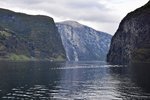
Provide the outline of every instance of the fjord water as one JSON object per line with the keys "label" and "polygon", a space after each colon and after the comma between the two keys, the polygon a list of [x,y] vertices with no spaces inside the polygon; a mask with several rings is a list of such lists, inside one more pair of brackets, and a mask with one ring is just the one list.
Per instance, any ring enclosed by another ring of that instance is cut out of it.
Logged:
{"label": "fjord water", "polygon": [[[109,65],[104,62],[0,62],[0,100],[146,100],[150,99],[149,82],[149,73],[147,73],[149,69],[147,64],[145,67],[146,70],[141,72],[143,64],[137,64],[129,66],[117,65]],[[131,67],[135,65],[137,67]]]}

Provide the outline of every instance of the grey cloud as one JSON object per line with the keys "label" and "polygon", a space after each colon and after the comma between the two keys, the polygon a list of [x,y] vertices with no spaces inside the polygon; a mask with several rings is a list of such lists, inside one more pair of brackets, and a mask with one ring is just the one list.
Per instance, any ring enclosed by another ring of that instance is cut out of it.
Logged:
{"label": "grey cloud", "polygon": [[[9,8],[16,8],[28,10],[38,11],[42,11],[46,12],[50,15],[52,15],[57,18],[64,19],[62,20],[69,19],[76,20],[76,21],[80,20],[89,22],[102,23],[117,23],[118,21],[118,16],[114,13],[112,13],[111,9],[108,9],[105,5],[100,2],[101,0],[100,1],[96,0],[2,0],[1,2],[0,0],[0,4],[4,4],[4,7]],[[108,1],[110,0],[106,0]]]}
{"label": "grey cloud", "polygon": [[67,4],[69,7],[79,9],[84,9],[82,8],[88,9],[93,8],[106,9],[105,6],[106,5],[103,5],[97,2],[93,2],[89,1],[91,2],[71,2]]}
{"label": "grey cloud", "polygon": [[107,15],[99,14],[93,14],[91,15],[87,15],[80,17],[78,17],[78,20],[81,20],[93,22],[98,22],[101,23],[99,22],[106,23],[118,23],[118,18],[116,16],[105,14]]}
{"label": "grey cloud", "polygon": [[28,4],[33,4],[43,2],[42,0],[5,0],[4,2],[12,3],[16,4],[14,3],[19,4],[23,4],[21,3]]}
{"label": "grey cloud", "polygon": [[[12,8],[14,6],[20,7],[18,8],[22,9],[26,8],[24,9],[40,10],[44,10],[44,11],[53,15],[59,18],[60,17],[65,19],[65,18],[77,20],[93,21],[97,22],[108,22],[113,23],[111,22],[116,22],[116,16],[115,16],[110,13],[111,9],[107,9],[104,4],[99,3],[97,0],[75,0],[77,1],[69,0],[12,0],[6,0],[2,2],[9,4],[11,3]],[[13,1],[15,3],[12,3]]]}

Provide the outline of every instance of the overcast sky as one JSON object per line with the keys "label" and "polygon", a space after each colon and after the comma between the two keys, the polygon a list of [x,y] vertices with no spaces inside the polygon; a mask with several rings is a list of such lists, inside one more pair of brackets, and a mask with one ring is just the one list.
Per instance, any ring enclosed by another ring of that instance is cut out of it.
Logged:
{"label": "overcast sky", "polygon": [[97,30],[107,32],[111,34],[114,34],[117,29],[119,24],[122,19],[127,13],[132,11],[148,2],[148,0],[1,0],[0,2],[1,8],[4,8],[12,10],[19,12],[22,12],[30,14],[38,14],[47,15],[54,18],[55,22],[57,22],[67,20],[74,20],[86,25],[87,25]]}

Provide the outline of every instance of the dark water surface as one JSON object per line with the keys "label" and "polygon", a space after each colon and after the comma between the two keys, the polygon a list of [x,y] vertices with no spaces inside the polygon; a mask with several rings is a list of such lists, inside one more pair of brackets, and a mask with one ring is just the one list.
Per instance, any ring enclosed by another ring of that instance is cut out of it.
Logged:
{"label": "dark water surface", "polygon": [[0,100],[149,100],[150,98],[150,69],[149,64],[136,64],[129,66],[109,65],[103,62],[47,62],[0,62]]}

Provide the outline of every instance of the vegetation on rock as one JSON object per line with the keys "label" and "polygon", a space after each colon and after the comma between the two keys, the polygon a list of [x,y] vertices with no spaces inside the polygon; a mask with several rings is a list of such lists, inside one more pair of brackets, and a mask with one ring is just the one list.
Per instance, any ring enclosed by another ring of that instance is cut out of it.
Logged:
{"label": "vegetation on rock", "polygon": [[62,59],[66,59],[65,51],[63,46],[62,43],[61,38],[56,27],[54,22],[52,18],[46,16],[38,15],[35,16],[23,14],[24,13],[18,13],[11,11],[3,9],[0,9],[0,58],[3,59],[16,60],[21,59],[26,60],[30,59],[35,58],[40,60],[47,59],[51,60],[51,58],[56,59],[58,55],[62,57]]}

